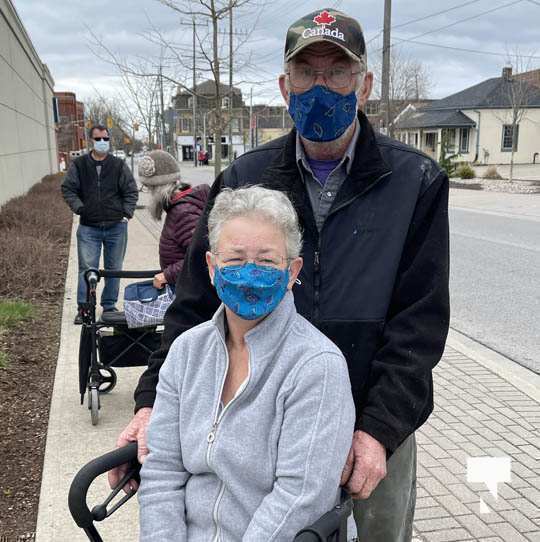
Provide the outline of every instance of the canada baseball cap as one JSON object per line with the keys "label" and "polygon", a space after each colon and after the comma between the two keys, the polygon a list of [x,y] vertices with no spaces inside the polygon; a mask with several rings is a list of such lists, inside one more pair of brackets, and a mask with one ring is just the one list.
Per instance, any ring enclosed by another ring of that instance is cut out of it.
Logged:
{"label": "canada baseball cap", "polygon": [[284,56],[287,62],[307,46],[322,41],[334,44],[341,47],[353,60],[366,62],[366,49],[364,37],[360,24],[353,18],[335,9],[327,8],[303,16],[290,26],[287,32]]}

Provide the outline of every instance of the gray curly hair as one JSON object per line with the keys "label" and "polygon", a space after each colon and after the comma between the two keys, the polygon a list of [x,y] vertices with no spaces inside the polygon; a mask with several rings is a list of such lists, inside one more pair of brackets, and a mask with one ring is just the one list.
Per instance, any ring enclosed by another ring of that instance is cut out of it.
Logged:
{"label": "gray curly hair", "polygon": [[224,188],[216,198],[208,220],[208,232],[210,249],[213,253],[217,252],[217,247],[223,224],[236,217],[257,216],[264,220],[268,220],[275,224],[281,231],[285,238],[288,258],[295,258],[299,256],[302,248],[302,236],[296,212],[289,198],[282,192],[256,185],[245,188],[234,189]]}

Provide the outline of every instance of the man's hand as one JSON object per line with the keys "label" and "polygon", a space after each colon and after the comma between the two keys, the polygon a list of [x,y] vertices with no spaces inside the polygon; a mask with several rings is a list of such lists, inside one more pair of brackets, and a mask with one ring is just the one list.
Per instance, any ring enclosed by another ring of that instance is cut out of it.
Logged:
{"label": "man's hand", "polygon": [[341,478],[341,485],[344,485],[354,499],[367,499],[371,494],[380,482],[386,475],[386,451],[383,445],[369,434],[362,431],[355,431],[351,448]]}
{"label": "man's hand", "polygon": [[[139,409],[128,425],[119,436],[116,445],[119,448],[125,446],[130,442],[138,442],[138,461],[142,464],[148,454],[148,449],[146,443],[146,432],[152,410],[152,408],[146,407]],[[115,487],[128,470],[128,463],[108,471],[108,480],[111,488]],[[123,488],[126,493],[138,490],[138,483],[134,480],[130,480]]]}
{"label": "man's hand", "polygon": [[160,289],[164,287],[167,283],[164,273],[159,273],[155,275],[154,274],[153,283],[154,287],[158,289]]}

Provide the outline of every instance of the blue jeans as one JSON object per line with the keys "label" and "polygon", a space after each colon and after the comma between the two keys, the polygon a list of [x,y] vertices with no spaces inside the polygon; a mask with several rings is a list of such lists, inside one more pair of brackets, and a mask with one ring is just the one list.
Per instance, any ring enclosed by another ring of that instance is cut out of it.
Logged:
{"label": "blue jeans", "polygon": [[[77,232],[78,250],[78,261],[79,273],[77,295],[77,303],[80,305],[86,302],[86,283],[83,275],[88,268],[99,268],[101,248],[103,244],[104,269],[122,269],[123,262],[127,245],[127,222],[123,221],[108,227],[98,227],[79,225]],[[118,298],[120,278],[105,278],[105,285],[101,297],[101,305],[105,311],[115,307]]]}

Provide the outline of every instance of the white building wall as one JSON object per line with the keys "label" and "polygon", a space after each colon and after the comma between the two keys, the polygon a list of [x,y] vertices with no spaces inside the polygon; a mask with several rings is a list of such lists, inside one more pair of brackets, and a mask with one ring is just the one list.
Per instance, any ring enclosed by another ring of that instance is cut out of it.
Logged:
{"label": "white building wall", "polygon": [[[511,124],[511,114],[509,110],[480,110],[480,138],[478,163],[501,164],[509,164],[511,159],[511,151],[502,151],[502,132],[504,124]],[[528,164],[533,162],[534,153],[539,153],[535,163],[540,163],[540,108],[530,109],[526,111],[519,125],[518,144],[514,157],[514,164]],[[463,112],[475,120],[478,115],[468,111]],[[472,142],[476,146],[476,129]]]}
{"label": "white building wall", "polygon": [[23,194],[45,175],[58,171],[56,142],[53,119],[52,102],[54,82],[47,68],[40,60],[10,0],[0,0],[0,206],[13,197]]}

